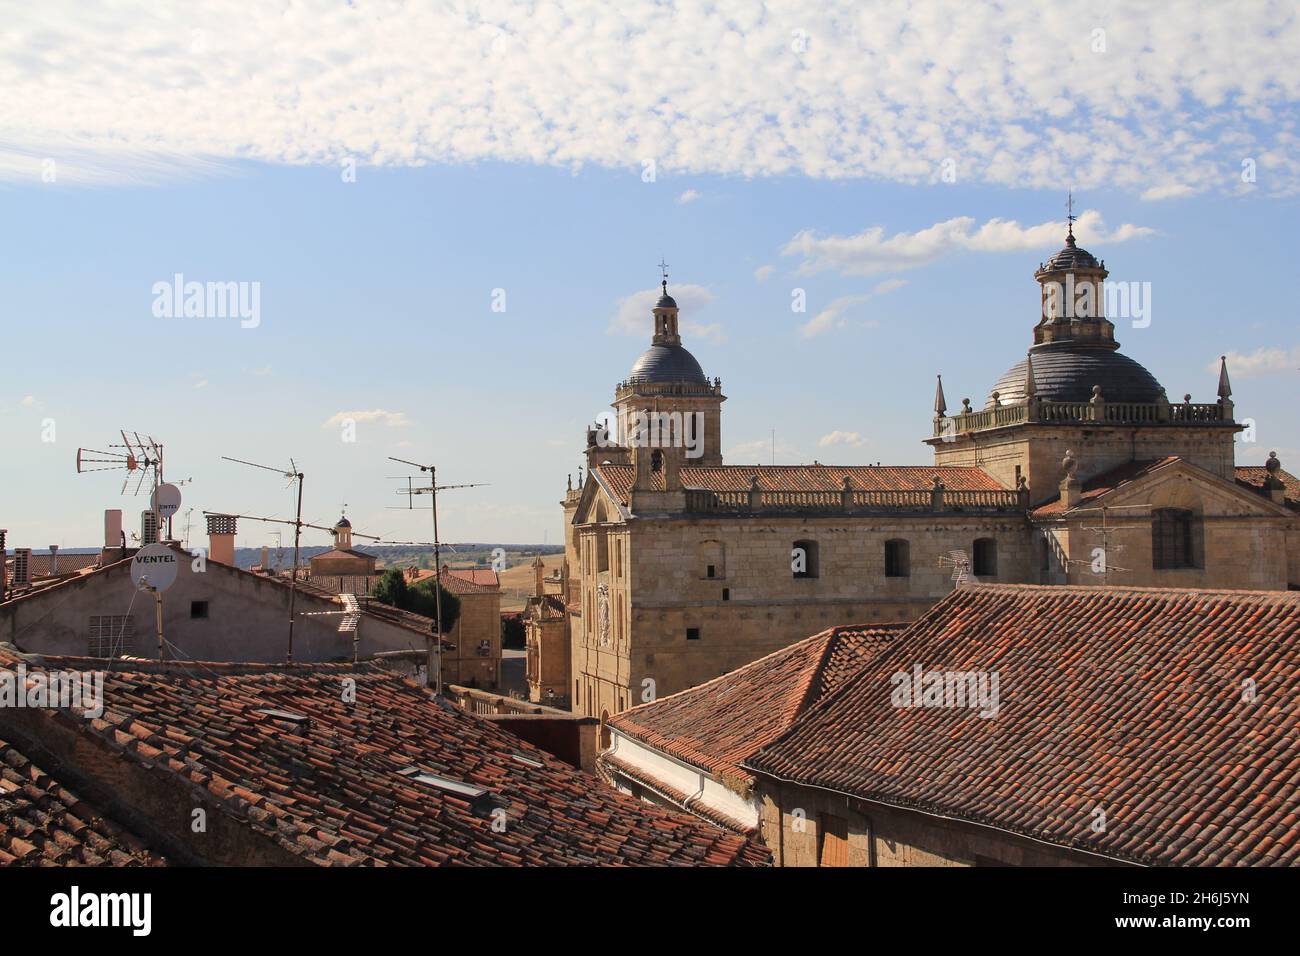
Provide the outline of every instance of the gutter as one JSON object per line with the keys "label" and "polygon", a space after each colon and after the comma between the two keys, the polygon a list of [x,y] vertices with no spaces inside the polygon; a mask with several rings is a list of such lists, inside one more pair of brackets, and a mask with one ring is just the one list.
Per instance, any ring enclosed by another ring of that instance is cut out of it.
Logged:
{"label": "gutter", "polygon": [[[1031,836],[991,824],[866,797],[824,786],[784,777],[772,772],[757,769],[744,762],[742,766],[751,771],[781,782],[822,791],[865,803],[894,810],[901,810],[917,813],[927,817],[977,827],[1026,840],[1041,845],[1078,853],[1106,861],[1137,867],[1149,868],[1151,864],[1141,863],[1054,842]],[[874,860],[874,839],[872,854]]]}

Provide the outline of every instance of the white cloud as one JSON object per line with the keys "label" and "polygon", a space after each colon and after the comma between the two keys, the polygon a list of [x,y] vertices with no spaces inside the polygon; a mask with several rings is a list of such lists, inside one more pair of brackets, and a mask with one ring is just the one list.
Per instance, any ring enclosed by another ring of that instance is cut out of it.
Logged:
{"label": "white cloud", "polygon": [[[956,217],[911,233],[901,232],[887,237],[882,226],[871,227],[856,235],[818,237],[810,230],[803,230],[781,249],[783,255],[803,257],[798,271],[805,274],[833,269],[844,275],[870,275],[925,266],[947,255],[960,252],[981,252],[994,253],[1050,249],[1063,244],[1064,238],[1063,222],[1053,221],[1023,227],[1015,220],[991,219],[977,226],[974,217]],[[1081,246],[1090,243],[1110,245],[1154,235],[1153,228],[1125,224],[1113,230],[1107,228],[1100,214],[1093,209],[1079,215],[1074,231]]]}
{"label": "white cloud", "polygon": [[795,448],[777,440],[774,447],[771,437],[738,444],[724,451],[724,459],[733,464],[751,464],[755,463],[766,464],[771,463],[775,457],[777,464],[800,460],[801,456]]}
{"label": "white cloud", "polygon": [[695,201],[701,197],[701,193],[694,189],[687,189],[678,196],[676,200],[678,204],[688,204]]}
{"label": "white cloud", "polygon": [[[802,326],[800,330],[802,335],[809,338],[817,336],[832,329],[843,328],[848,324],[843,315],[853,307],[878,296],[887,294],[907,284],[907,280],[894,278],[878,283],[873,289],[866,293],[841,297],[834,300],[823,310]],[[876,323],[871,321],[865,324],[873,327]]]}
{"label": "white cloud", "polygon": [[[720,323],[702,324],[692,317],[714,300],[715,296],[708,288],[694,284],[672,285],[669,291],[679,307],[679,330],[683,336],[707,340],[719,344],[725,341],[725,331]],[[634,293],[618,301],[615,314],[608,328],[608,332],[647,338],[653,334],[652,310],[661,293],[661,289],[655,288]]]}
{"label": "white cloud", "polygon": [[860,447],[865,444],[859,432],[836,430],[821,437],[818,442],[820,448],[839,446]]}
{"label": "white cloud", "polygon": [[[1300,346],[1287,349],[1276,347],[1260,347],[1249,353],[1228,352],[1226,358],[1230,378],[1238,378],[1245,379],[1272,372],[1300,370]],[[1221,361],[1217,358],[1207,364],[1207,370],[1217,375]]]}
{"label": "white cloud", "polygon": [[[705,4],[617,4],[579,0],[540,5],[391,4],[377,0],[259,4],[214,0],[202,4],[127,0],[97,11],[67,0],[7,8],[0,40],[0,178],[40,183],[44,160],[55,159],[61,182],[146,181],[170,174],[205,175],[244,159],[290,164],[389,166],[496,161],[574,168],[592,164],[640,173],[642,159],[654,156],[660,171],[938,182],[944,159],[954,159],[957,181],[1018,188],[1113,187],[1139,194],[1173,183],[1195,191],[1239,189],[1241,157],[1257,159],[1261,191],[1294,192],[1300,179],[1294,110],[1300,95],[1300,32],[1276,5],[1188,1],[1173,16],[1160,4],[996,4],[962,0],[864,5],[844,0],[781,9],[734,0]],[[1092,52],[1091,26],[1107,28],[1107,52]],[[801,51],[791,43],[792,24],[809,37]]]}
{"label": "white cloud", "polygon": [[412,424],[404,412],[394,412],[381,409],[365,410],[343,411],[338,412],[322,423],[322,428],[341,426],[349,420],[360,423],[380,422],[388,427],[404,427]]}
{"label": "white cloud", "polygon": [[765,282],[774,273],[774,266],[769,264],[761,266],[755,269],[753,275],[758,282]]}
{"label": "white cloud", "polygon": [[196,390],[205,388],[209,385],[209,381],[206,379],[200,379],[194,382],[193,387]]}
{"label": "white cloud", "polygon": [[1196,194],[1196,188],[1187,184],[1177,183],[1168,183],[1153,186],[1142,192],[1140,196],[1141,200],[1154,201],[1184,198]]}
{"label": "white cloud", "polygon": [[26,408],[39,408],[43,407],[43,403],[41,402],[32,395],[26,395],[21,399],[20,404]]}

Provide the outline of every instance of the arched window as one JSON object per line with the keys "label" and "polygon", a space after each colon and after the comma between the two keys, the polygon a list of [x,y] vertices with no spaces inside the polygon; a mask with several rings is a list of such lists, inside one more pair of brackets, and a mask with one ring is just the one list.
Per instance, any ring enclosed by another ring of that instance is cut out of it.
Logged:
{"label": "arched window", "polygon": [[1194,513],[1190,510],[1165,508],[1154,510],[1152,525],[1152,548],[1153,568],[1158,569],[1196,568],[1196,522]]}
{"label": "arched window", "polygon": [[997,577],[997,550],[995,538],[981,538],[974,541],[973,550],[972,573],[978,577]]}
{"label": "arched window", "polygon": [[806,578],[817,578],[819,574],[819,564],[818,543],[810,540],[799,540],[792,543],[791,551],[791,564],[792,576],[797,579]]}
{"label": "arched window", "polygon": [[885,577],[910,577],[910,550],[909,543],[902,539],[893,539],[885,541]]}

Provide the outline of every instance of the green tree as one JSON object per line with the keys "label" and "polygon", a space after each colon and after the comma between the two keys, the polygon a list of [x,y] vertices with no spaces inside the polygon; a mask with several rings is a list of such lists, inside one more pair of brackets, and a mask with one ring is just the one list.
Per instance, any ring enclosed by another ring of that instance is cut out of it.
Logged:
{"label": "green tree", "polygon": [[[372,599],[406,611],[434,619],[437,615],[437,599],[432,578],[419,582],[413,586],[408,585],[403,571],[399,569],[386,570],[371,591]],[[459,618],[461,607],[460,599],[439,584],[442,604],[442,633],[446,634],[452,629]]]}

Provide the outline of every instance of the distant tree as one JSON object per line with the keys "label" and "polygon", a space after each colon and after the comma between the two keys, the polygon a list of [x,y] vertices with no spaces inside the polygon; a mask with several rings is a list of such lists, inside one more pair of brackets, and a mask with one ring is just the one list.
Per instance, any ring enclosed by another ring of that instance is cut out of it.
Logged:
{"label": "distant tree", "polygon": [[[391,569],[384,573],[374,586],[371,593],[373,599],[402,610],[432,618],[437,617],[437,598],[433,589],[434,583],[431,578],[412,586],[408,585],[403,570]],[[442,633],[446,633],[452,629],[459,618],[461,606],[459,598],[440,585],[442,605]]]}
{"label": "distant tree", "polygon": [[526,645],[526,632],[521,613],[503,614],[501,619],[502,627],[501,643],[503,648],[516,649],[524,649]]}

